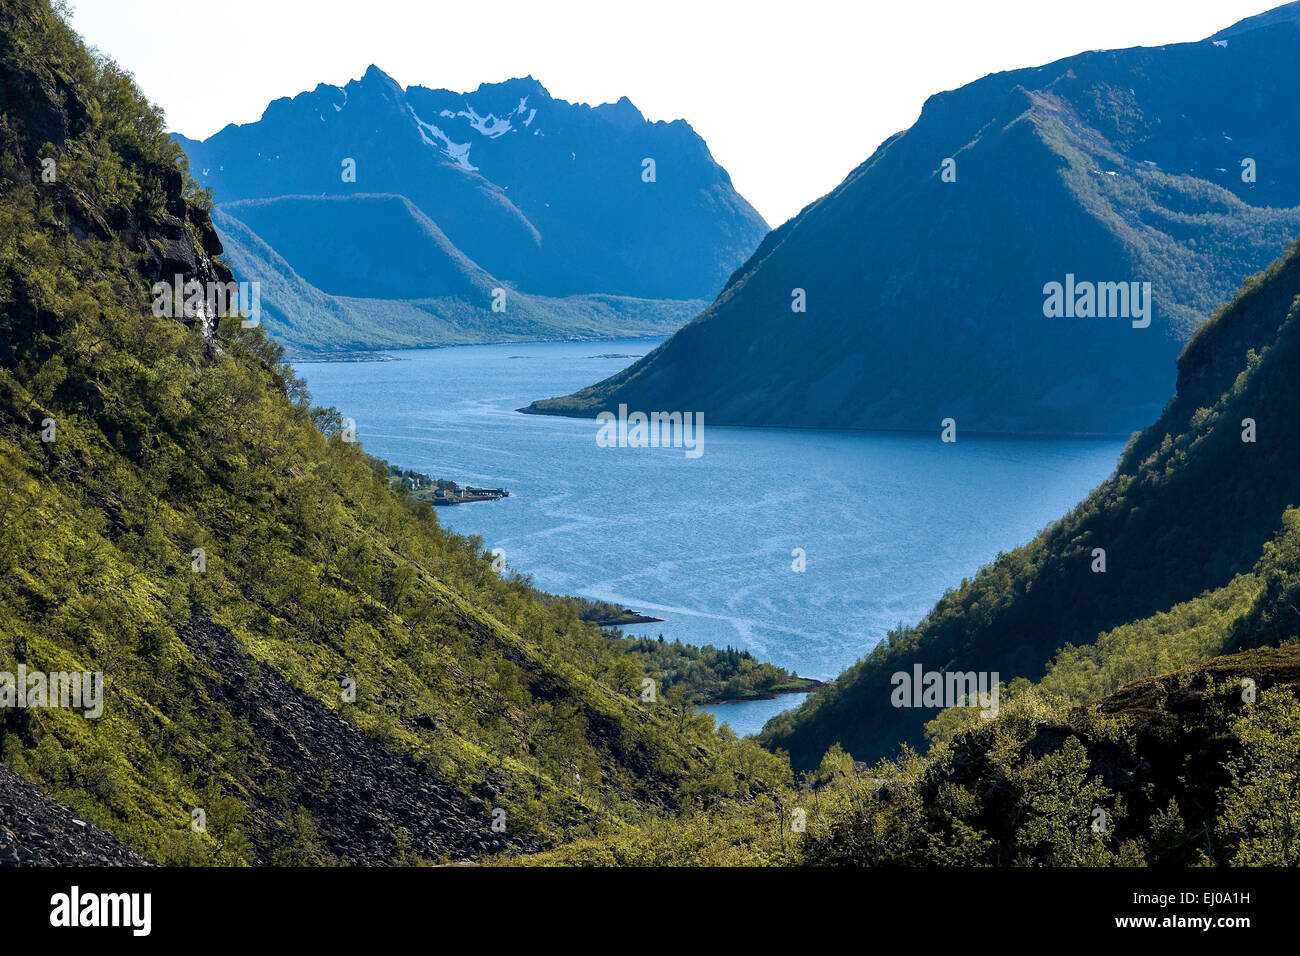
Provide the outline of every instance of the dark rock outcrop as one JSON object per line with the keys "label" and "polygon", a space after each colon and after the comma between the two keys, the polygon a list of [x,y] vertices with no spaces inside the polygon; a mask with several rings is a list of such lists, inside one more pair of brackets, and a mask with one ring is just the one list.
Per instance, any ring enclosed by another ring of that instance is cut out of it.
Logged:
{"label": "dark rock outcrop", "polygon": [[150,862],[97,827],[79,819],[70,808],[49,798],[4,766],[0,764],[0,866],[148,866]]}
{"label": "dark rock outcrop", "polygon": [[289,683],[276,670],[246,655],[226,628],[197,617],[177,631],[189,647],[206,662],[203,691],[222,707],[248,723],[257,744],[259,795],[248,796],[251,829],[261,863],[271,863],[274,845],[283,845],[289,837],[281,821],[287,808],[300,806],[310,812],[329,851],[350,865],[390,863],[404,850],[427,859],[467,859],[507,850],[525,852],[539,848],[538,842],[510,833],[492,832],[493,787],[482,783],[474,796],[433,777],[427,767],[389,749]]}

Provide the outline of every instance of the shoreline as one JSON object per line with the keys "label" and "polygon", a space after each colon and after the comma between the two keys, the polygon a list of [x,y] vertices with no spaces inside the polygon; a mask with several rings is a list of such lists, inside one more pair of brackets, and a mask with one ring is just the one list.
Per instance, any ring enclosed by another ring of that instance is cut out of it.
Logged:
{"label": "shoreline", "polygon": [[[372,348],[323,350],[299,349],[287,349],[282,361],[292,364],[311,364],[363,362],[410,361],[398,353],[438,349],[511,345],[517,346],[567,344],[596,344],[606,342],[662,343],[672,336],[675,331],[634,334],[493,340],[480,342],[449,342],[414,345],[387,346]],[[645,356],[607,353],[586,357],[592,359],[632,358],[637,359]],[[516,355],[509,358],[529,358],[532,356]]]}
{"label": "shoreline", "polygon": [[750,696],[736,698],[714,699],[708,700],[696,706],[706,707],[727,704],[756,702],[762,700],[774,700],[792,694],[808,694],[815,693],[829,685],[825,682],[809,678],[796,678],[802,681],[808,681],[804,687],[787,688],[760,692]]}
{"label": "shoreline", "polygon": [[601,627],[619,627],[653,623],[663,623],[665,620],[629,611],[617,617],[603,619],[588,622]]}

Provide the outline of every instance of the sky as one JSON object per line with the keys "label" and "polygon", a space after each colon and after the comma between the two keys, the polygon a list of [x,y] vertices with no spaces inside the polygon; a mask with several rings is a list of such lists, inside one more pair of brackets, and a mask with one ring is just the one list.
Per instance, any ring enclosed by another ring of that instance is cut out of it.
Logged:
{"label": "sky", "polygon": [[228,124],[256,121],[270,101],[327,83],[341,86],[374,63],[401,84],[469,91],[484,83],[532,74],[556,98],[595,104],[628,96],[650,120],[686,119],[704,139],[739,191],[775,227],[833,188],[887,137],[915,122],[926,97],[1002,70],[1039,65],[1086,50],[1194,41],[1276,5],[1265,0],[799,0],[642,0],[202,0],[71,0],[73,25],[84,38],[134,74],[142,92],[165,109],[170,129],[202,139]]}

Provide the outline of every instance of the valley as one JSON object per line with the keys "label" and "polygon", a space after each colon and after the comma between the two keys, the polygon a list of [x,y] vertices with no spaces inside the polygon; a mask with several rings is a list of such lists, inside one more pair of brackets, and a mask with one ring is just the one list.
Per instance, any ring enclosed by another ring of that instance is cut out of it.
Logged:
{"label": "valley", "polygon": [[[811,883],[855,867],[854,892],[897,918],[959,914],[986,882],[1015,905],[982,913],[1007,923],[1070,903],[1072,933],[1169,902],[1151,889],[1187,868],[1217,867],[1205,906],[1246,907],[1241,876],[1300,866],[1300,163],[1293,97],[1300,61],[1300,2],[1184,43],[1091,50],[938,91],[836,187],[772,230],[689,122],[649,118],[621,91],[595,106],[555,95],[530,75],[455,91],[399,82],[378,67],[284,97],[268,89],[326,75],[305,37],[338,35],[329,17],[294,24],[293,74],[228,69],[210,82],[257,97],[258,117],[194,140],[174,131],[131,73],[78,33],[58,0],[9,0],[0,7],[0,867],[26,867],[7,900],[19,922],[71,929],[73,900],[89,900],[95,929],[148,933],[225,911],[279,904],[288,930],[358,912],[382,927],[409,899],[491,913],[534,895],[532,867],[644,868],[667,915],[684,868],[768,868],[746,899],[779,895],[793,870],[817,919],[832,915]],[[713,130],[779,115],[738,79],[771,67],[739,32],[709,53],[734,70],[728,103],[690,89]],[[845,125],[819,118],[824,86],[766,148],[842,146]],[[588,44],[575,55],[606,84],[659,95],[681,77],[598,65]],[[905,899],[901,867],[995,870],[951,894],[929,886]],[[360,20],[344,25],[399,62],[412,61]],[[348,879],[357,866],[383,902],[373,907]],[[706,893],[740,880],[703,869]],[[254,895],[253,867],[283,885]],[[916,50],[885,32],[884,57]]]}

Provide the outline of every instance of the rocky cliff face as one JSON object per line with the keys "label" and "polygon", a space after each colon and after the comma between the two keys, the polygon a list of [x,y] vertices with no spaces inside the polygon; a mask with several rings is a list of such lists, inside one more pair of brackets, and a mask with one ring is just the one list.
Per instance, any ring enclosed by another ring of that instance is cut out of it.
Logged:
{"label": "rocky cliff face", "polygon": [[[234,277],[218,258],[223,249],[207,208],[187,201],[184,171],[174,165],[153,168],[149,181],[155,203],[96,201],[96,185],[67,153],[79,153],[103,134],[97,123],[102,121],[85,88],[70,72],[36,56],[26,55],[15,46],[16,33],[6,30],[0,37],[0,158],[5,176],[11,182],[23,176],[38,184],[55,217],[53,224],[79,238],[124,243],[148,283],[167,282],[227,283]],[[24,317],[9,315],[10,346],[16,349],[48,329],[29,308]],[[205,312],[193,318],[210,342],[215,317]],[[37,27],[44,16],[35,6],[13,12]],[[141,119],[161,124],[161,114],[148,110]],[[10,278],[25,286],[27,278],[19,275]],[[13,303],[21,309],[23,300]]]}

